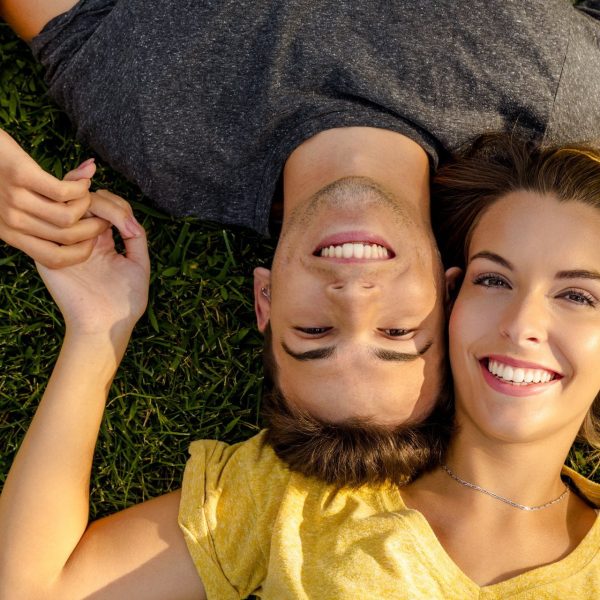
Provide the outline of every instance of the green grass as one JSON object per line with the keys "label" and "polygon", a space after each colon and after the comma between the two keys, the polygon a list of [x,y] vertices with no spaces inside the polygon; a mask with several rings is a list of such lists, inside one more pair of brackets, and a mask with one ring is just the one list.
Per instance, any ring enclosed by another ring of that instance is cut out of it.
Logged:
{"label": "green grass", "polygon": [[[251,233],[198,222],[193,219],[175,220],[149,209],[137,189],[100,163],[96,183],[129,198],[149,234],[153,270],[148,311],[138,325],[126,356],[112,388],[98,443],[92,482],[91,511],[93,519],[178,487],[190,440],[204,437],[235,441],[251,436],[259,429],[261,338],[254,325],[251,279],[252,267],[268,263],[274,247]],[[0,243],[0,488],[4,481],[15,452],[32,417],[58,352],[64,330],[60,316],[29,259],[20,253]],[[0,127],[9,132],[47,170],[59,176],[93,154],[74,140],[73,130],[63,113],[46,97],[41,74],[27,47],[0,23]],[[586,475],[594,468],[584,447],[572,453],[574,467]]]}
{"label": "green grass", "polygon": [[[148,310],[137,326],[123,364],[113,384],[98,443],[92,486],[92,517],[102,516],[179,486],[190,440],[207,437],[231,441],[246,439],[258,431],[261,378],[260,355],[262,340],[254,325],[251,276],[254,265],[268,264],[274,246],[247,231],[228,229],[191,219],[175,220],[150,209],[137,189],[100,162],[95,185],[108,188],[132,201],[137,215],[148,231],[153,270]],[[30,422],[56,358],[64,331],[61,317],[45,289],[30,259],[0,242],[0,448],[0,488],[3,483],[16,450]],[[13,136],[47,170],[59,176],[94,154],[75,141],[73,129],[62,112],[46,96],[41,73],[26,45],[16,39],[8,27],[0,23],[0,126]]]}

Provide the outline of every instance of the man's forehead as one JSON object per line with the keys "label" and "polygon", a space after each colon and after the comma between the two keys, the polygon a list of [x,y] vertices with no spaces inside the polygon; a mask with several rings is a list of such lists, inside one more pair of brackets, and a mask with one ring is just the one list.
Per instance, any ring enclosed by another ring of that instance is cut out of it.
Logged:
{"label": "man's forehead", "polygon": [[[368,344],[361,344],[337,347],[326,344],[322,346],[325,356],[319,356],[319,349],[314,349],[316,356],[298,357],[291,356],[285,349],[280,340],[274,340],[273,348],[278,366],[278,376],[280,387],[301,386],[305,381],[307,385],[319,385],[330,380],[338,380],[340,387],[358,385],[372,385],[376,387],[387,385],[393,387],[421,381],[426,373],[432,373],[439,369],[446,353],[442,335],[428,339],[419,350],[410,349],[405,352],[376,347],[379,354],[374,354],[374,347]],[[395,352],[391,355],[387,355],[383,352]]]}
{"label": "man's forehead", "polygon": [[356,417],[372,419],[376,423],[397,425],[416,418],[420,418],[429,412],[437,399],[442,382],[442,374],[437,360],[435,367],[427,370],[422,363],[400,363],[386,366],[387,373],[382,374],[381,370],[365,367],[359,371],[355,368],[335,369],[312,369],[298,377],[290,372],[280,371],[279,384],[284,395],[293,404],[317,417],[334,422]]}

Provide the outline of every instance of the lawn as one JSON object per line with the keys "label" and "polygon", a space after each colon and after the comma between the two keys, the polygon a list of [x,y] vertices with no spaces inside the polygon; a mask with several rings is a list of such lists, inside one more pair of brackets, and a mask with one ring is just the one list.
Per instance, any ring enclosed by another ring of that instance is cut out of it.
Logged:
{"label": "lawn", "polygon": [[[194,219],[174,220],[150,208],[136,189],[100,162],[95,185],[109,188],[130,200],[149,234],[153,270],[148,311],[135,330],[127,355],[112,387],[98,443],[92,482],[92,518],[102,516],[179,486],[190,440],[205,437],[233,441],[244,439],[258,432],[261,382],[260,354],[262,341],[254,326],[251,276],[254,265],[268,264],[274,245],[248,232],[202,223]],[[63,332],[62,320],[28,257],[0,243],[0,487],[33,415],[58,352]],[[75,141],[73,130],[63,113],[46,97],[42,77],[25,44],[16,39],[8,27],[0,23],[0,127],[11,133],[44,168],[58,176],[94,154]],[[584,447],[571,454],[572,466],[589,475],[593,466]]]}

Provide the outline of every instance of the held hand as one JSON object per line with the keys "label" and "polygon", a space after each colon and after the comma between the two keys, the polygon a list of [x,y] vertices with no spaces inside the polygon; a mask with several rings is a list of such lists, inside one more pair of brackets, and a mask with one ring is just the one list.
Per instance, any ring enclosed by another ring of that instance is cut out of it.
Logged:
{"label": "held hand", "polygon": [[26,253],[37,261],[47,266],[56,268],[83,261],[89,256],[94,245],[94,239],[110,225],[106,221],[97,217],[82,219],[90,207],[91,199],[89,191],[90,179],[95,171],[95,165],[88,161],[61,181],[46,172],[5,132],[0,129],[0,239]]}
{"label": "held hand", "polygon": [[[150,265],[149,261],[146,237],[142,228],[138,224],[139,236],[124,239],[126,254],[122,255],[116,252],[112,232],[109,228],[99,236],[88,259],[82,263],[58,269],[50,269],[36,262],[36,266],[43,280],[62,313],[69,331],[77,335],[102,335],[108,332],[121,332],[128,337],[133,327],[144,311],[147,303]],[[112,194],[104,191],[103,198],[105,204],[111,201]]]}

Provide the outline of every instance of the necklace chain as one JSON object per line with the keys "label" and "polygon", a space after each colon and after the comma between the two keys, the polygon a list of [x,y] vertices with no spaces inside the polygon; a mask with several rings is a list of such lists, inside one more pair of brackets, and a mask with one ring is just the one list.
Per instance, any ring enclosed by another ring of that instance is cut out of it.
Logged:
{"label": "necklace chain", "polygon": [[565,498],[569,492],[569,488],[565,485],[565,490],[556,498],[543,504],[535,506],[529,506],[520,504],[502,496],[472,483],[464,480],[457,475],[446,465],[442,463],[441,468],[454,480],[464,486],[487,495],[520,510],[527,511],[535,511],[547,508],[559,502]]}

